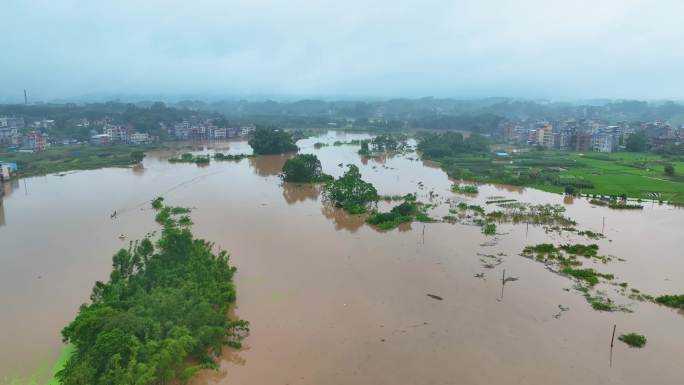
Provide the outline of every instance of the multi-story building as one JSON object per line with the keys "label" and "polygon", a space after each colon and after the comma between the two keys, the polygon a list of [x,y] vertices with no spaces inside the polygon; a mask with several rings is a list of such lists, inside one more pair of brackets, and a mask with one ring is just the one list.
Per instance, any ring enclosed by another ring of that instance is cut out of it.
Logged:
{"label": "multi-story building", "polygon": [[129,142],[132,144],[137,144],[135,145],[150,143],[151,139],[148,133],[142,133],[136,132],[132,134],[131,134],[129,138]]}
{"label": "multi-story building", "polygon": [[25,135],[21,139],[21,150],[39,152],[45,150],[47,145],[48,135],[37,131],[32,131]]}
{"label": "multi-story building", "polygon": [[108,135],[111,139],[111,143],[116,144],[123,144],[128,143],[129,139],[129,131],[126,127],[119,125],[106,124],[103,129],[103,134]]}
{"label": "multi-story building", "polygon": [[613,133],[603,131],[605,132],[598,132],[593,134],[591,138],[591,142],[592,150],[598,152],[613,152],[617,145],[615,138]]}
{"label": "multi-story building", "polygon": [[0,117],[0,144],[3,144],[13,146],[18,146],[20,141],[19,130],[25,128],[25,123],[23,117]]}

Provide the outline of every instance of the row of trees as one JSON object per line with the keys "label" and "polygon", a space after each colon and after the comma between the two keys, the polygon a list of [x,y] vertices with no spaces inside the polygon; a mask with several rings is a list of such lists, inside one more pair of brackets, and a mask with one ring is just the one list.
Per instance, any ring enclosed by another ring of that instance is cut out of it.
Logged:
{"label": "row of trees", "polygon": [[466,138],[459,132],[446,132],[438,134],[425,134],[421,136],[417,149],[422,152],[425,157],[432,159],[436,159],[467,154],[485,153],[489,151],[489,145],[487,139],[479,135],[473,134]]}
{"label": "row of trees", "polygon": [[254,132],[253,136],[248,142],[256,155],[279,154],[298,151],[298,147],[296,145],[291,133],[275,128],[265,127],[263,128],[257,128]]}

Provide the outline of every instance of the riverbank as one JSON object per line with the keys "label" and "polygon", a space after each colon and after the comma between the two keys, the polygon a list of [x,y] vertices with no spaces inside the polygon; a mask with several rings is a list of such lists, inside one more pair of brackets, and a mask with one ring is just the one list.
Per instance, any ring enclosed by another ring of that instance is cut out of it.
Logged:
{"label": "riverbank", "polygon": [[74,145],[51,147],[44,151],[31,153],[17,152],[0,152],[0,160],[17,163],[18,169],[18,177],[29,177],[78,170],[87,170],[108,167],[124,167],[140,162],[144,152],[165,147],[161,145],[153,145],[131,146],[126,145],[108,146]]}

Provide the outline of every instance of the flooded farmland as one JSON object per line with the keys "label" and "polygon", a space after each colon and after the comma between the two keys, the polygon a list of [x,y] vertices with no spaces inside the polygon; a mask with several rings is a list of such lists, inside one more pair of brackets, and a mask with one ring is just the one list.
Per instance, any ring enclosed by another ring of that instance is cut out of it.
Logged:
{"label": "flooded farmland", "polygon": [[[317,154],[326,173],[339,177],[349,163],[358,165],[365,180],[374,184],[381,195],[416,193],[420,201],[436,203],[430,214],[438,218],[448,213],[448,202],[496,208],[486,201],[511,199],[532,204],[562,204],[579,229],[605,233],[605,238],[592,240],[573,232],[549,232],[541,226],[499,223],[496,236],[483,235],[479,226],[459,223],[414,223],[389,231],[377,231],[362,219],[324,204],[318,187],[283,183],[277,175],[288,156],[266,156],[201,165],[168,163],[171,152],[149,153],[142,167],[84,171],[12,181],[0,210],[0,384],[46,383],[62,347],[59,331],[75,316],[79,305],[87,300],[94,281],[107,279],[116,250],[158,228],[148,202],[161,194],[171,204],[193,208],[194,235],[216,242],[216,247],[228,251],[237,270],[237,316],[250,322],[251,332],[240,351],[225,349],[218,371],[203,371],[192,384],[582,384],[682,384],[681,359],[684,354],[684,315],[663,306],[627,299],[616,285],[601,283],[597,289],[632,312],[595,312],[569,278],[548,271],[543,264],[519,255],[525,246],[541,243],[597,243],[602,254],[616,257],[609,263],[586,264],[644,293],[655,295],[684,293],[684,210],[648,203],[643,211],[621,211],[591,206],[586,199],[571,199],[537,190],[507,186],[481,185],[476,195],[454,194],[446,174],[433,164],[419,160],[415,153],[366,159],[357,154],[358,146],[332,144],[369,136],[332,132],[298,142],[302,152]],[[649,338],[646,347],[635,350],[617,341],[611,355],[610,341],[614,324],[619,333],[637,332]],[[235,154],[252,152],[245,141],[196,146],[196,153],[217,151]],[[502,284],[503,270],[507,276],[518,278]],[[316,141],[329,144],[315,149]]]}

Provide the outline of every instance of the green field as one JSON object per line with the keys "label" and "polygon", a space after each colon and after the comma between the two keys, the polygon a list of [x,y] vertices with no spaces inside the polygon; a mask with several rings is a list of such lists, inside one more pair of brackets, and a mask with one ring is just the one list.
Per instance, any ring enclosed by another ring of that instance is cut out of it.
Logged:
{"label": "green field", "polygon": [[[438,160],[451,177],[488,183],[500,183],[532,187],[551,192],[563,192],[567,186],[573,186],[576,192],[584,194],[611,195],[619,196],[624,194],[631,198],[660,200],[684,205],[684,159],[665,158],[659,155],[646,153],[577,153],[554,151],[541,151],[531,150],[513,153],[507,158],[498,158],[492,155],[454,157]],[[665,176],[664,167],[667,163],[673,165],[675,170],[675,176]]]}
{"label": "green field", "polygon": [[122,167],[135,163],[131,153],[138,151],[145,151],[155,147],[149,145],[143,146],[129,146],[123,145],[109,146],[71,145],[65,146],[52,147],[40,152],[29,153],[15,152],[0,152],[0,161],[16,162],[18,166],[19,176],[23,177],[77,170],[95,169],[105,167]]}

